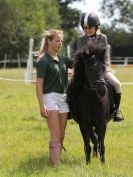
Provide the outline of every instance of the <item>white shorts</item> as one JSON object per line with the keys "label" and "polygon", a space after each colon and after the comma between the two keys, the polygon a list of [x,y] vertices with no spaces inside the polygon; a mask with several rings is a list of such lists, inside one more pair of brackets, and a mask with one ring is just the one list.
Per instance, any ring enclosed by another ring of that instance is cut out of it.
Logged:
{"label": "white shorts", "polygon": [[68,95],[59,93],[53,92],[52,93],[44,94],[44,103],[46,106],[49,112],[49,110],[56,110],[60,112],[58,113],[64,113],[69,112],[69,108],[67,103],[66,102],[66,98],[67,96]]}

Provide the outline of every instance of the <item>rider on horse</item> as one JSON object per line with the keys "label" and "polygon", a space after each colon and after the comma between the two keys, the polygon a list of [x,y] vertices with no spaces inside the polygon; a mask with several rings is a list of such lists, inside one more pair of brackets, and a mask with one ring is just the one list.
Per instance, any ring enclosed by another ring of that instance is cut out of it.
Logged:
{"label": "rider on horse", "polygon": [[[87,42],[91,41],[92,42],[96,45],[103,45],[107,47],[107,38],[105,34],[101,33],[99,28],[100,24],[100,22],[99,17],[93,12],[89,14],[85,13],[81,18],[81,25],[84,32],[84,35],[80,36],[77,41],[77,50],[78,50],[85,47],[87,43]],[[112,72],[110,67],[109,64],[109,60],[107,60],[106,63],[106,74],[105,76],[106,78],[110,83],[113,87],[115,91],[115,96],[114,101],[115,105],[114,120],[115,121],[122,121],[123,119],[123,115],[122,117],[120,110],[119,112],[119,107],[121,99],[121,85],[119,81]],[[75,72],[75,77],[74,82],[76,82],[76,74]],[[108,53],[106,53],[106,54],[108,57]]]}

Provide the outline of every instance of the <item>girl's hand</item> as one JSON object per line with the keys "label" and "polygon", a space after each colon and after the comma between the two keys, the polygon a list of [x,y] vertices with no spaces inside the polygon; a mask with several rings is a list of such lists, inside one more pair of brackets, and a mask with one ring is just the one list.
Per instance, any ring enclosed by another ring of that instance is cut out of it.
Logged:
{"label": "girl's hand", "polygon": [[72,69],[68,69],[68,74],[67,72],[68,77],[73,77],[74,75],[74,70]]}
{"label": "girl's hand", "polygon": [[48,114],[48,111],[46,106],[44,104],[44,106],[40,108],[40,115],[45,118],[47,118]]}

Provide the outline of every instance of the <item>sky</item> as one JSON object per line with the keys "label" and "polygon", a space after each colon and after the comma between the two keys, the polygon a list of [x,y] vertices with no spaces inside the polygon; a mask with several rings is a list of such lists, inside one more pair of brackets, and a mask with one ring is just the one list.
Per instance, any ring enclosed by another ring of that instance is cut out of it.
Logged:
{"label": "sky", "polygon": [[100,17],[101,24],[102,23],[106,22],[106,19],[104,19],[101,12],[100,11],[100,6],[101,8],[100,2],[101,4],[102,0],[84,0],[84,2],[74,2],[71,6],[71,7],[80,9],[81,11],[86,13],[87,11],[87,13],[94,12]]}

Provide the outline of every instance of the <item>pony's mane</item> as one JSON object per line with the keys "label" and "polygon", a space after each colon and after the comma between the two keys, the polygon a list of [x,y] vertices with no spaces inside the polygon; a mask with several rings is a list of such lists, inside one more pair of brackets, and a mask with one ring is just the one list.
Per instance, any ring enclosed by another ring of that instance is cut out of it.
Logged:
{"label": "pony's mane", "polygon": [[99,60],[100,61],[104,63],[105,63],[107,59],[106,50],[107,50],[106,46],[101,44],[97,44],[97,45],[92,43],[90,40],[89,42],[87,42],[85,46],[84,46],[76,52],[75,58],[75,62],[83,62],[83,60],[86,56],[88,58],[92,56],[93,55],[95,55]]}

